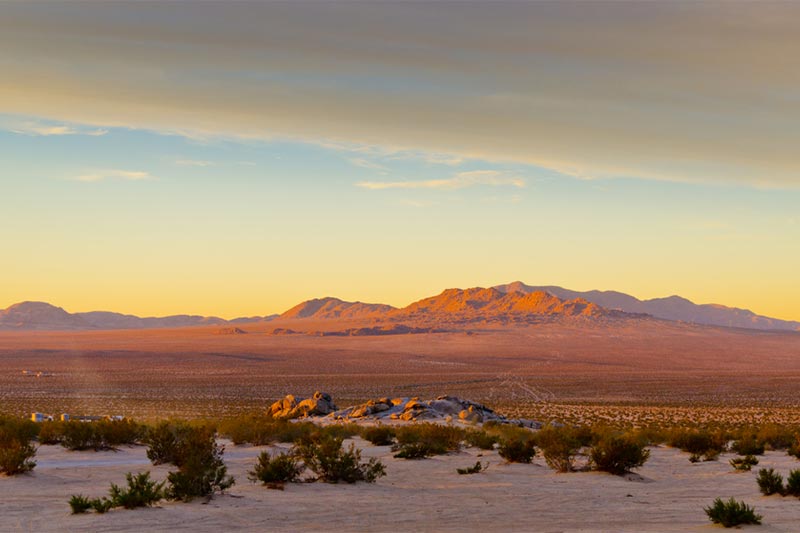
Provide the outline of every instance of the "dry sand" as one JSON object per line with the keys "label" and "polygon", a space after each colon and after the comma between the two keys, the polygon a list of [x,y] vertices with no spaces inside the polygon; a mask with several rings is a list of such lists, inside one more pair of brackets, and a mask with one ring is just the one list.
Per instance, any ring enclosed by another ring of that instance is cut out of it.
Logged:
{"label": "dry sand", "polygon": [[114,510],[105,515],[70,515],[67,499],[78,492],[91,497],[105,495],[110,482],[123,483],[125,472],[150,470],[155,478],[163,480],[170,467],[148,465],[144,447],[125,448],[117,452],[69,452],[57,446],[42,446],[37,456],[38,465],[32,474],[11,478],[0,478],[1,531],[211,531],[490,531],[692,531],[715,530],[702,511],[716,496],[741,499],[755,506],[765,523],[755,531],[799,531],[800,501],[796,497],[760,496],[755,480],[755,470],[762,467],[774,467],[785,476],[800,463],[782,452],[767,452],[753,472],[736,474],[728,464],[728,454],[713,462],[690,464],[687,454],[671,448],[652,448],[650,459],[631,480],[595,472],[555,474],[538,457],[534,465],[504,464],[495,452],[485,452],[481,460],[491,463],[487,472],[475,475],[457,475],[455,468],[473,465],[480,451],[469,449],[460,453],[418,461],[393,459],[388,447],[375,447],[355,438],[365,457],[378,456],[387,464],[387,475],[375,484],[333,485],[320,483],[288,485],[284,491],[272,490],[250,483],[245,476],[263,447],[227,445],[225,460],[238,483],[225,495],[215,497],[210,503],[165,503],[154,509]]}

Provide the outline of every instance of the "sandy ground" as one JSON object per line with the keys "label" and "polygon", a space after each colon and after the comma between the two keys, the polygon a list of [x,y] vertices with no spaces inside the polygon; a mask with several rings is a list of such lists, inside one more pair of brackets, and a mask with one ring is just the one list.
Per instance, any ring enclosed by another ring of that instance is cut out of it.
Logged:
{"label": "sandy ground", "polygon": [[473,465],[480,451],[471,449],[456,454],[417,461],[393,459],[388,447],[375,447],[355,438],[365,457],[378,456],[387,464],[387,475],[375,484],[335,485],[318,483],[288,485],[284,491],[270,490],[249,482],[245,476],[263,447],[227,445],[225,460],[238,483],[226,495],[218,496],[208,503],[165,503],[156,508],[136,510],[114,510],[105,515],[70,515],[67,500],[71,494],[81,493],[91,497],[105,495],[110,482],[123,483],[125,472],[150,470],[155,478],[163,480],[170,467],[150,467],[143,447],[126,448],[116,452],[68,452],[57,446],[42,446],[37,456],[38,465],[32,474],[11,478],[0,478],[1,531],[211,531],[545,531],[700,531],[719,528],[710,524],[702,509],[716,497],[734,497],[752,504],[765,519],[757,531],[797,531],[800,523],[800,499],[760,495],[755,480],[757,468],[774,467],[785,476],[791,469],[800,468],[800,462],[780,452],[768,452],[753,472],[736,474],[728,464],[728,454],[715,462],[690,464],[687,454],[668,448],[652,448],[650,460],[632,480],[594,472],[555,474],[538,457],[534,465],[504,464],[495,452],[487,452],[479,459],[490,462],[488,471],[475,475],[457,475],[455,468]]}

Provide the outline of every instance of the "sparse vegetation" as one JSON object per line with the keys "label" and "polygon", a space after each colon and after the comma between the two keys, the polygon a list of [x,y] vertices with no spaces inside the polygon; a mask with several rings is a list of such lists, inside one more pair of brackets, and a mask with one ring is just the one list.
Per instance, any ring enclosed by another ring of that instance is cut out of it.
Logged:
{"label": "sparse vegetation", "polygon": [[0,421],[0,473],[11,476],[31,471],[37,465],[33,458],[36,454],[36,447],[32,444],[31,440],[35,434],[28,422],[23,420],[10,417],[2,417]]}
{"label": "sparse vegetation", "polygon": [[396,453],[394,457],[409,459],[420,459],[432,456],[460,450],[466,434],[463,429],[455,427],[429,423],[421,423],[396,428],[396,435],[397,442],[393,448]]}
{"label": "sparse vegetation", "polygon": [[287,420],[277,419],[264,415],[247,415],[224,420],[220,423],[219,430],[220,434],[229,438],[237,445],[246,444],[261,446],[276,443],[292,443],[321,429],[311,422],[291,422]]}
{"label": "sparse vegetation", "polygon": [[724,432],[719,431],[713,432],[703,429],[695,429],[675,428],[666,433],[666,441],[669,446],[677,448],[690,453],[690,462],[698,462],[701,460],[707,461],[716,460],[721,452],[725,450],[726,438]]}
{"label": "sparse vegetation", "polygon": [[571,472],[574,468],[574,460],[582,445],[578,430],[566,426],[562,427],[547,426],[536,433],[536,441],[548,466],[558,472]]}
{"label": "sparse vegetation", "polygon": [[396,432],[393,427],[379,425],[377,426],[364,427],[361,432],[361,436],[375,446],[388,446],[394,444]]}
{"label": "sparse vegetation", "polygon": [[488,463],[484,464],[478,461],[471,467],[461,468],[457,468],[457,473],[460,475],[465,475],[476,474],[485,471],[488,467]]}
{"label": "sparse vegetation", "polygon": [[611,433],[606,433],[597,436],[597,441],[591,446],[590,459],[592,466],[595,470],[607,472],[616,475],[623,475],[628,472],[643,465],[649,457],[650,453],[641,442],[636,441],[628,436]]}
{"label": "sparse vegetation", "polygon": [[717,498],[710,507],[704,509],[706,514],[713,523],[722,525],[726,528],[749,524],[760,524],[762,517],[756,514],[754,508],[743,502],[738,502],[733,498],[727,501]]}
{"label": "sparse vegetation", "polygon": [[346,451],[343,447],[343,438],[327,434],[321,433],[301,441],[295,448],[296,455],[302,459],[306,467],[317,475],[317,479],[324,482],[333,483],[343,482],[352,483],[363,481],[370,483],[385,475],[385,467],[377,458],[371,458],[366,462],[361,462],[361,453],[352,442]]}
{"label": "sparse vegetation", "polygon": [[227,475],[227,468],[222,459],[224,452],[224,447],[216,442],[214,428],[206,426],[191,427],[186,426],[179,434],[174,450],[173,464],[179,467],[177,471],[168,473],[169,488],[166,493],[168,498],[178,500],[189,501],[197,497],[210,497],[216,492],[221,492],[231,487],[235,483],[233,477]]}
{"label": "sparse vegetation", "polygon": [[739,471],[750,471],[752,467],[758,465],[759,461],[754,455],[748,455],[743,457],[737,457],[730,460],[729,462],[733,468]]}
{"label": "sparse vegetation", "polygon": [[248,478],[254,482],[260,482],[265,485],[289,483],[297,481],[305,468],[293,454],[287,453],[283,453],[271,455],[266,451],[262,451],[258,458],[254,469],[248,473]]}
{"label": "sparse vegetation", "polygon": [[525,439],[519,438],[513,438],[501,442],[498,448],[498,452],[501,458],[510,463],[531,463],[536,453],[535,445],[532,438]]}
{"label": "sparse vegetation", "polygon": [[[49,427],[45,437],[50,441],[59,441],[63,447],[74,451],[89,450],[99,451],[104,450],[112,450],[122,445],[130,445],[138,443],[144,433],[144,427],[132,421],[125,419],[123,420],[104,420],[92,422],[71,421],[55,424]],[[56,432],[60,429],[61,433],[60,439]]]}
{"label": "sparse vegetation", "polygon": [[495,445],[499,440],[498,436],[494,435],[482,430],[478,431],[468,431],[465,440],[468,445],[484,450],[493,450]]}
{"label": "sparse vegetation", "polygon": [[82,495],[72,495],[68,503],[69,503],[71,510],[72,514],[81,514],[85,513],[92,508],[92,501],[86,497]]}
{"label": "sparse vegetation", "polygon": [[777,494],[784,494],[783,477],[773,469],[769,468],[770,469],[760,469],[757,476],[757,481],[760,492],[766,496]]}
{"label": "sparse vegetation", "polygon": [[165,494],[164,488],[165,482],[158,483],[150,479],[150,472],[138,473],[135,476],[130,472],[126,474],[127,487],[121,488],[115,484],[111,483],[110,494],[110,506],[106,507],[106,502],[98,502],[97,506],[93,505],[95,509],[99,508],[121,507],[128,509],[150,506],[164,498]]}
{"label": "sparse vegetation", "polygon": [[791,470],[787,478],[786,486],[785,489],[785,494],[797,497],[800,497],[800,470]]}
{"label": "sparse vegetation", "polygon": [[763,455],[765,450],[765,444],[757,439],[756,436],[751,434],[752,435],[746,435],[737,440],[731,445],[731,449],[739,455]]}

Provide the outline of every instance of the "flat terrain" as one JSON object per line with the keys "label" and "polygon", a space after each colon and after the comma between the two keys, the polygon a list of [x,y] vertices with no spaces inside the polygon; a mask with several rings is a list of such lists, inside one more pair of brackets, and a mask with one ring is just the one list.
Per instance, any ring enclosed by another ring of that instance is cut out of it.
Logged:
{"label": "flat terrain", "polygon": [[[157,330],[87,332],[0,332],[0,412],[26,414],[33,411],[114,414],[143,418],[169,416],[220,416],[261,409],[289,392],[302,397],[320,389],[331,393],[340,406],[386,395],[432,397],[446,393],[484,402],[509,415],[570,421],[592,421],[602,418],[653,421],[717,420],[722,416],[748,423],[770,420],[799,422],[800,334],[692,326],[652,319],[605,324],[579,323],[524,326],[471,325],[469,330],[441,333],[353,337],[267,334],[277,327],[320,331],[332,327],[330,322],[281,321],[240,326],[249,334],[225,335],[216,327]],[[49,372],[51,377],[25,377],[22,370]],[[334,321],[338,329],[360,324]]]}
{"label": "flat terrain", "polygon": [[[719,461],[691,464],[687,454],[668,448],[652,448],[650,460],[634,475],[624,478],[596,472],[556,474],[538,459],[531,465],[503,463],[496,452],[486,452],[479,458],[475,449],[419,461],[393,459],[388,447],[376,447],[356,438],[366,457],[377,456],[387,465],[387,475],[372,485],[291,484],[284,491],[270,490],[247,481],[246,474],[263,448],[226,446],[225,460],[238,483],[226,494],[209,502],[165,503],[156,508],[127,511],[119,509],[104,515],[69,515],[68,498],[77,492],[92,497],[106,495],[110,482],[123,483],[125,472],[150,470],[155,479],[163,479],[170,468],[149,466],[143,447],[124,448],[118,452],[68,452],[58,446],[41,446],[33,473],[13,478],[0,478],[0,510],[3,531],[250,531],[598,531],[707,531],[712,528],[702,509],[718,497],[734,497],[755,506],[765,525],[753,529],[760,532],[795,531],[800,520],[800,501],[792,497],[760,496],[753,472],[735,473],[728,464],[728,455],[721,456]],[[800,463],[782,452],[767,452],[758,466],[775,468],[784,475]],[[462,476],[454,472],[457,467],[471,466],[478,459],[491,464],[482,474]]]}

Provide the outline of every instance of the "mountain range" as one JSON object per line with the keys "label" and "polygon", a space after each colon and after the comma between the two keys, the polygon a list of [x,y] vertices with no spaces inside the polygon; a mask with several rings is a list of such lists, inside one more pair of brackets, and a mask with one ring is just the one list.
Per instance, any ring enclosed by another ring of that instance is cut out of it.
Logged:
{"label": "mountain range", "polygon": [[357,319],[366,322],[413,322],[416,326],[439,327],[445,325],[483,322],[518,323],[535,323],[544,320],[600,320],[641,318],[647,315],[660,319],[707,325],[765,330],[800,331],[800,322],[786,321],[757,315],[751,311],[714,304],[699,305],[679,296],[644,300],[616,291],[574,291],[555,286],[528,286],[521,281],[489,288],[448,289],[437,295],[420,300],[400,309],[388,305],[346,301],[330,297],[305,301],[279,315],[244,317],[231,320],[193,315],[176,315],[164,317],[140,317],[104,311],[70,313],[61,308],[42,302],[22,302],[0,311],[0,330],[97,330],[161,328],[218,325],[233,325],[259,321],[316,319],[320,320]]}

